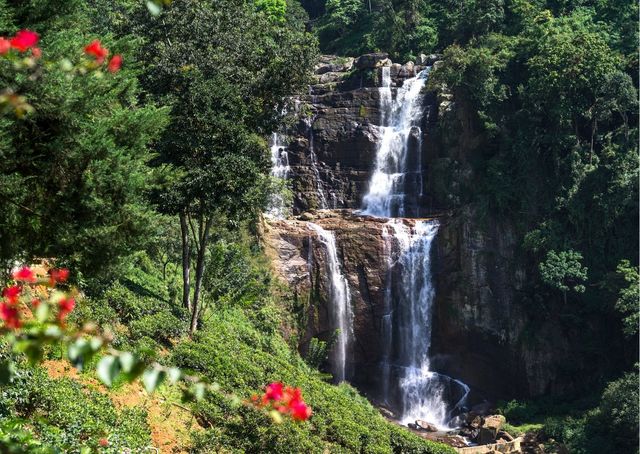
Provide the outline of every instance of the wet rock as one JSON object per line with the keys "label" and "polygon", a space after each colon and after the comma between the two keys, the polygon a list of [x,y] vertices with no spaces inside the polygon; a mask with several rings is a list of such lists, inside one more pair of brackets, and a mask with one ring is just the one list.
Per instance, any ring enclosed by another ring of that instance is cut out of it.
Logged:
{"label": "wet rock", "polygon": [[455,448],[463,448],[469,445],[467,443],[461,436],[455,435],[446,435],[448,436],[440,437],[436,438],[436,441],[446,444]]}
{"label": "wet rock", "polygon": [[419,54],[416,60],[416,64],[424,66],[425,65],[427,65],[428,58],[427,55],[423,54]]}
{"label": "wet rock", "polygon": [[391,420],[396,419],[396,416],[394,412],[388,409],[383,407],[379,407],[378,409],[381,414],[386,418]]}
{"label": "wet rock", "polygon": [[497,437],[495,437],[499,440],[504,440],[509,442],[514,440],[514,437],[509,434],[508,432],[502,430],[497,433]]}
{"label": "wet rock", "polygon": [[481,416],[472,414],[470,414],[468,420],[467,418],[467,423],[469,427],[476,429],[480,428],[483,424],[483,420]]}
{"label": "wet rock", "polygon": [[497,438],[498,433],[506,421],[504,416],[500,415],[493,415],[491,416],[485,417],[482,425],[480,428],[480,432],[477,439],[478,443],[483,444],[489,444],[495,442]]}
{"label": "wet rock", "polygon": [[402,70],[402,65],[398,63],[393,63],[391,66],[390,70],[390,74],[392,78],[394,78],[398,77],[399,72]]}
{"label": "wet rock", "polygon": [[340,57],[333,55],[324,55],[320,57],[320,58],[314,69],[314,74],[321,75],[330,72],[346,72],[352,69],[354,60],[354,58],[350,57]]}
{"label": "wet rock", "polygon": [[416,419],[415,424],[419,429],[430,432],[437,432],[438,428],[434,425],[426,421],[422,420],[417,420]]}

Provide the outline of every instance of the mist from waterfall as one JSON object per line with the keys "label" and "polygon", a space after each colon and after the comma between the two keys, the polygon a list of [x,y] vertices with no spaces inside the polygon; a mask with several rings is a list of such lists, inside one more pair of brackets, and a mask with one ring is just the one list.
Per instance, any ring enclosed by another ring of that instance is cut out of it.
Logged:
{"label": "mist from waterfall", "polygon": [[423,114],[422,90],[428,77],[429,67],[417,75],[404,81],[403,85],[397,89],[395,99],[392,95],[390,72],[389,67],[383,67],[382,72],[382,85],[379,89],[380,101],[382,137],[378,145],[375,166],[369,185],[368,192],[363,199],[363,214],[382,217],[396,217],[417,214],[419,199],[422,194],[422,176],[421,149],[422,133],[420,125]]}
{"label": "mist from waterfall", "polygon": [[351,297],[348,282],[342,271],[337,252],[336,242],[334,233],[323,228],[309,221],[308,226],[316,233],[319,240],[324,246],[326,253],[326,271],[329,283],[329,296],[331,307],[331,327],[338,331],[330,356],[334,380],[339,383],[346,379],[347,371],[347,359],[352,331]]}

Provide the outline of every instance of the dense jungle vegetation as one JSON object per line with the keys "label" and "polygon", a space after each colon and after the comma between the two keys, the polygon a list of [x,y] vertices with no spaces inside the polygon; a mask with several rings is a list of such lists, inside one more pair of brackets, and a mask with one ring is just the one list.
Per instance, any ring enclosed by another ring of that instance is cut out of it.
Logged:
{"label": "dense jungle vegetation", "polygon": [[[510,423],[543,430],[574,453],[638,453],[638,6],[627,0],[300,0],[149,0],[0,0],[0,36],[9,37],[24,29],[38,32],[42,56],[0,49],[0,283],[9,285],[14,265],[49,260],[49,265],[72,270],[68,281],[83,295],[69,318],[69,326],[90,320],[110,333],[113,348],[133,352],[142,361],[195,373],[245,400],[271,382],[281,381],[301,388],[314,413],[310,421],[274,421],[263,411],[224,394],[208,393],[204,399],[183,403],[177,385],[161,385],[150,407],[122,405],[140,390],[120,377],[108,391],[94,379],[99,356],[89,358],[83,373],[55,373],[68,355],[62,345],[44,344],[36,365],[12,348],[11,330],[4,326],[0,351],[0,452],[116,452],[124,446],[139,450],[155,442],[153,416],[185,429],[170,442],[195,452],[275,452],[450,453],[453,449],[423,440],[388,422],[350,385],[331,386],[313,358],[301,358],[296,349],[299,308],[272,275],[260,241],[260,218],[276,185],[269,177],[268,135],[281,123],[291,94],[305,91],[318,53],[352,56],[382,50],[398,60],[414,59],[421,53],[442,53],[443,61],[430,77],[431,88],[446,86],[469,115],[479,140],[472,150],[473,181],[465,180],[455,168],[443,169],[442,178],[459,182],[447,197],[450,210],[470,206],[514,220],[520,235],[522,255],[539,278],[528,286],[531,325],[550,311],[561,312],[581,345],[575,357],[608,364],[608,374],[588,383],[589,397],[566,396],[566,402],[506,402],[501,408]],[[97,68],[84,46],[96,39],[124,61],[114,72]],[[462,123],[452,118],[441,139],[451,147],[460,146]],[[580,380],[581,368],[568,363],[566,373]],[[593,336],[592,326],[607,327]]]}

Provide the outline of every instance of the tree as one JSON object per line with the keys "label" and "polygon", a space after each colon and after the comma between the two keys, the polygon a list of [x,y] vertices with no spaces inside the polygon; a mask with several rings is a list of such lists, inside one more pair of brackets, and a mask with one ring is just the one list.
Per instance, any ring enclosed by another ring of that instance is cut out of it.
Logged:
{"label": "tree", "polygon": [[550,286],[563,292],[564,301],[566,305],[568,291],[573,291],[578,293],[582,293],[586,290],[583,284],[587,278],[587,268],[581,265],[582,255],[574,250],[562,251],[558,253],[552,250],[547,253],[546,260],[539,264],[539,269],[543,282]]}
{"label": "tree", "polygon": [[625,284],[619,289],[619,297],[615,305],[616,310],[623,316],[623,330],[626,336],[633,336],[638,334],[638,326],[640,322],[639,306],[640,296],[640,275],[638,271],[638,267],[633,267],[628,260],[623,260],[619,263],[616,271],[619,277],[622,278]]}
{"label": "tree", "polygon": [[[270,163],[264,137],[275,128],[290,96],[306,83],[315,54],[314,40],[299,23],[274,21],[254,6],[240,0],[228,0],[195,2],[176,0],[155,19],[149,20],[146,16],[135,24],[137,31],[148,40],[140,55],[145,62],[143,84],[156,101],[171,105],[171,122],[158,144],[159,156],[153,163],[162,172],[163,182],[153,193],[155,202],[162,212],[178,216],[180,220],[182,245],[183,305],[191,311],[191,333],[197,329],[208,245],[216,224],[236,225],[242,220],[255,219],[268,202],[267,187]],[[192,300],[191,264],[195,266]]]}
{"label": "tree", "polygon": [[151,157],[149,143],[158,137],[167,121],[167,111],[150,104],[140,104],[133,52],[135,41],[129,36],[104,41],[111,52],[125,54],[125,64],[118,74],[108,76],[94,72],[84,75],[76,74],[73,65],[83,62],[83,47],[97,37],[89,32],[89,15],[83,2],[45,2],[27,5],[0,3],[0,18],[16,18],[4,29],[30,28],[39,33],[43,44],[42,61],[51,62],[38,64],[27,72],[4,59],[0,63],[0,89],[7,89],[24,96],[33,112],[20,119],[10,112],[0,118],[0,256],[4,266],[16,260],[28,261],[36,257],[52,257],[71,265],[86,277],[102,274],[122,257],[141,245],[149,234],[154,214],[143,197],[149,174],[146,163]]}

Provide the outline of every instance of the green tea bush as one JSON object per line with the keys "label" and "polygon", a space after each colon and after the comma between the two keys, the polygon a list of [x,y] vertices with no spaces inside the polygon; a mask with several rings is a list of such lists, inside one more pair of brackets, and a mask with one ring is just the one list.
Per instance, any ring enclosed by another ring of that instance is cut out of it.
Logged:
{"label": "green tea bush", "polygon": [[308,366],[299,355],[291,350],[280,335],[258,331],[240,308],[210,312],[206,324],[194,338],[177,345],[170,359],[183,369],[196,371],[217,382],[225,389],[232,389],[245,398],[257,392],[267,383],[280,380],[302,389],[306,400],[313,409],[313,416],[308,424],[297,424],[287,421],[282,424],[268,424],[265,415],[250,408],[236,406],[219,396],[211,396],[194,408],[200,419],[210,428],[203,433],[194,435],[199,452],[211,452],[223,448],[236,452],[321,453],[326,452],[397,453],[453,453],[452,448],[425,441],[386,421],[370,403],[349,385],[332,386],[323,381],[322,374]]}
{"label": "green tea bush", "polygon": [[58,449],[76,452],[79,446],[84,446],[97,448],[101,439],[107,439],[111,448],[128,447],[132,449],[143,448],[150,444],[150,431],[146,421],[146,412],[139,409],[131,409],[117,410],[107,395],[69,378],[53,379],[41,368],[21,368],[11,385],[3,387],[0,393],[0,422],[7,422],[17,417],[30,420],[29,428],[41,443]]}

